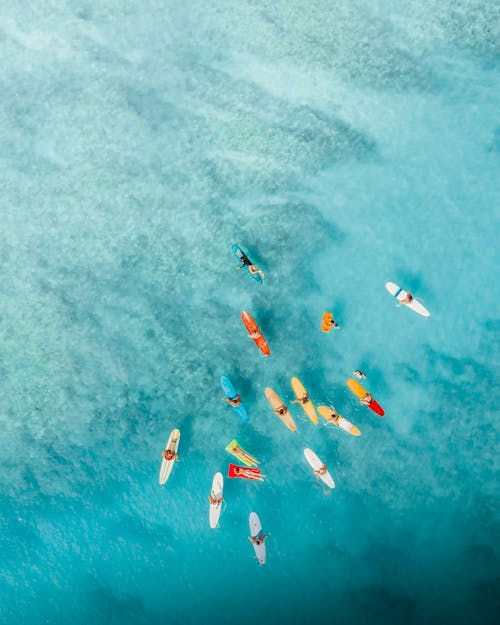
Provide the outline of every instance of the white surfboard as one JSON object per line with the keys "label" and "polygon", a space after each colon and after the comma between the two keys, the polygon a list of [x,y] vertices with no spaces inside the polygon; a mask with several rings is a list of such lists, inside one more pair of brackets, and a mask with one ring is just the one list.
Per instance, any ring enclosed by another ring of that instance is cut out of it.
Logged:
{"label": "white surfboard", "polygon": [[218,471],[214,476],[210,496],[216,499],[220,503],[214,504],[210,503],[209,512],[209,522],[211,528],[216,528],[219,522],[222,506],[223,484],[223,475]]}
{"label": "white surfboard", "polygon": [[[162,456],[162,461],[159,476],[159,484],[164,485],[167,481],[171,473],[175,460],[176,459],[168,461]],[[180,438],[180,431],[177,429],[173,429],[171,433],[167,442],[165,449],[177,452],[178,447]]]}
{"label": "white surfboard", "polygon": [[[400,301],[404,299],[408,293],[396,284],[392,282],[386,282],[385,286],[389,293],[395,297]],[[419,302],[414,298],[413,301],[408,304],[405,304],[404,306],[413,310],[417,313],[425,317],[430,317],[430,313],[424,305]]]}
{"label": "white surfboard", "polygon": [[[308,448],[304,448],[304,455],[307,461],[314,470],[319,470],[324,464],[314,452]],[[328,487],[332,489],[335,488],[335,484],[331,474],[327,471],[325,474],[318,476]]]}
{"label": "white surfboard", "polygon": [[[251,538],[260,538],[263,534],[262,526],[260,520],[258,516],[255,512],[251,512],[249,516],[249,522],[250,534]],[[252,543],[254,548],[255,553],[258,560],[261,565],[265,564],[266,560],[266,547],[264,541],[259,544]]]}

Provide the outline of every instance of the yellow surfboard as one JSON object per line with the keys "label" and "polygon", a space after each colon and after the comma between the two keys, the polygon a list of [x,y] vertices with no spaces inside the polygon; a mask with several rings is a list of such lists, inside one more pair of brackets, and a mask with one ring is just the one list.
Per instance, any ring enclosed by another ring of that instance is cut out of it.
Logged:
{"label": "yellow surfboard", "polygon": [[[264,390],[265,395],[270,404],[273,409],[274,413],[279,417],[288,429],[295,432],[296,430],[296,425],[294,420],[287,407],[281,399],[273,389],[267,386]],[[280,408],[284,410],[282,415],[277,412]]]}
{"label": "yellow surfboard", "polygon": [[[296,377],[292,377],[291,382],[292,388],[299,403],[308,417],[315,425],[318,423],[318,419],[314,405],[309,397],[309,395],[300,380]],[[303,401],[306,397],[308,401]]]}
{"label": "yellow surfboard", "polygon": [[318,411],[320,415],[324,417],[328,423],[332,423],[336,426],[352,435],[357,436],[361,435],[360,430],[350,422],[344,418],[335,411],[329,407],[323,405],[318,407]]}
{"label": "yellow surfboard", "polygon": [[360,384],[355,380],[351,378],[347,380],[347,385],[352,392],[360,399],[364,398],[368,391],[361,386],[363,385]]}

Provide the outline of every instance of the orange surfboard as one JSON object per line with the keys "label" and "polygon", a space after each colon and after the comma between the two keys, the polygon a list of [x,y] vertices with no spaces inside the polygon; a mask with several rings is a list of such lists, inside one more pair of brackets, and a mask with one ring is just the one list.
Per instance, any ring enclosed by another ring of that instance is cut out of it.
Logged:
{"label": "orange surfboard", "polygon": [[243,323],[249,334],[249,337],[252,338],[262,353],[266,356],[270,356],[270,349],[259,327],[251,315],[246,311],[241,312],[241,318]]}

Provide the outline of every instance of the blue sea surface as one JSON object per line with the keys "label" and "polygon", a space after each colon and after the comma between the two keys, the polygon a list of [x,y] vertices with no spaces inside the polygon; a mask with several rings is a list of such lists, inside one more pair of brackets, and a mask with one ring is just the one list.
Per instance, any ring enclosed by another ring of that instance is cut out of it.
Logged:
{"label": "blue sea surface", "polygon": [[[100,625],[297,623],[367,625],[494,624],[500,617],[499,395],[500,13],[495,0],[314,0],[169,1],[163,0],[22,0],[3,4],[0,14],[0,624]],[[265,483],[225,479],[225,507],[218,530],[208,527],[208,497],[213,475],[232,460],[223,448],[234,438],[261,461]],[[299,376],[316,404],[331,403],[363,432],[360,437],[308,421],[293,399],[289,377]],[[355,368],[367,373],[366,386],[386,411],[383,419],[361,405],[344,384]],[[165,488],[157,484],[162,448],[174,427],[181,431],[178,461]],[[383,285],[390,279],[421,298],[432,314],[428,320],[396,304]],[[267,533],[267,564],[260,568],[248,539],[248,514],[256,510]],[[221,399],[220,376],[226,374],[241,393],[251,421],[244,425]],[[271,385],[289,405],[298,427],[293,434],[274,416],[262,392]],[[238,317],[243,309],[252,312],[271,346],[271,358],[261,356]],[[303,458],[309,446],[327,463],[337,487],[326,493]],[[236,267],[230,245],[238,243],[267,276],[261,286]],[[324,335],[319,324],[324,310],[333,310],[341,329]]]}

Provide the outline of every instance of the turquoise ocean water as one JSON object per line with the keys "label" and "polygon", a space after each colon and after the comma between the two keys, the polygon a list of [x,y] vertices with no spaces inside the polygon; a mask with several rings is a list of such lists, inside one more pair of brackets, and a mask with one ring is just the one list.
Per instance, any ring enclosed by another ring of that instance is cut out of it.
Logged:
{"label": "turquoise ocean water", "polygon": [[[21,0],[3,4],[0,14],[0,269],[0,447],[0,622],[8,624],[291,623],[384,624],[495,623],[500,612],[498,376],[498,230],[500,134],[499,15],[497,2],[486,0],[199,1]],[[363,432],[359,438],[304,421],[293,405],[299,431],[292,435],[270,411],[262,390],[269,385],[290,402],[290,376],[299,375],[317,404],[331,402]],[[228,470],[224,447],[233,437],[260,459],[267,481],[261,484],[226,479],[226,507],[218,530],[208,528],[208,497],[213,473]],[[357,403],[344,384],[356,367],[368,373],[365,384],[387,411],[383,420]],[[181,429],[180,459],[166,488],[157,485],[161,451],[173,426]],[[243,426],[220,400],[219,376],[227,374],[242,393],[251,421]],[[433,315],[428,320],[396,305],[383,286],[390,279],[421,297]],[[247,538],[249,511],[257,511],[269,535],[267,566],[259,567]],[[302,454],[307,445],[326,461],[338,486],[329,495],[317,484]],[[238,313],[247,308],[261,325],[273,352],[266,360],[246,337]],[[230,244],[237,241],[267,274],[262,286],[235,269]],[[325,335],[318,329],[323,310],[333,310],[342,330]]]}

